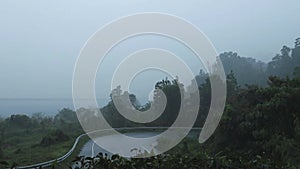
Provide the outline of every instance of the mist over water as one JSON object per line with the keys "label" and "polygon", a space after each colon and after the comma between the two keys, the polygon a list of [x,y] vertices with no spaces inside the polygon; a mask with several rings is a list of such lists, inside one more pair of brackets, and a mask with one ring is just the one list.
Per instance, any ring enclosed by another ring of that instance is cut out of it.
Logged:
{"label": "mist over water", "polygon": [[[0,117],[4,118],[10,116],[14,114],[25,114],[29,116],[30,116],[34,113],[40,113],[40,112],[47,116],[53,116],[57,114],[60,110],[64,108],[68,108],[73,110],[74,108],[72,99],[0,99]],[[104,106],[108,103],[109,99],[97,99],[98,104],[99,108]]]}

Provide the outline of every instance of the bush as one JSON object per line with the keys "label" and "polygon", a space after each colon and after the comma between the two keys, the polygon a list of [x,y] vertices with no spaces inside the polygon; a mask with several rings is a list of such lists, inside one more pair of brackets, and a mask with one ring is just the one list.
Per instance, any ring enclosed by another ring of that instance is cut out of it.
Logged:
{"label": "bush", "polygon": [[41,141],[39,145],[42,146],[48,146],[58,143],[68,141],[70,139],[69,136],[68,136],[61,131],[61,130],[58,129],[56,130],[49,135],[45,136]]}

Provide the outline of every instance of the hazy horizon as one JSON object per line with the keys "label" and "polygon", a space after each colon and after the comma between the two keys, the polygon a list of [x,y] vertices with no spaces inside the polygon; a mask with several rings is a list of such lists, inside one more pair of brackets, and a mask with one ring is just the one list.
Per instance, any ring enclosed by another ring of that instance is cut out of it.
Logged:
{"label": "hazy horizon", "polygon": [[[63,1],[38,1],[34,0],[24,1],[11,0],[0,3],[0,18],[1,22],[0,33],[0,77],[1,81],[0,98],[4,99],[41,98],[68,99],[72,97],[72,78],[75,63],[81,49],[90,36],[106,24],[120,17],[141,12],[161,12],[179,16],[194,24],[206,34],[216,48],[218,53],[234,51],[243,57],[251,57],[266,62],[270,61],[280,50],[283,45],[294,47],[294,39],[300,36],[299,28],[300,26],[298,9],[300,2],[296,1],[239,1],[235,0],[229,1],[204,0],[200,2],[196,0],[186,2],[180,1],[136,0],[128,2],[118,1]],[[200,70],[199,64],[188,58],[184,48],[179,48],[171,43],[164,44],[168,41],[160,40],[157,44],[155,38],[146,38],[122,45],[114,55],[124,55],[141,48],[158,45],[174,50],[190,63],[194,73]],[[137,92],[144,97],[154,83],[167,75],[154,73],[152,77],[146,76],[151,83],[144,87],[138,87],[145,78],[138,78],[133,86],[133,93]],[[96,82],[100,88],[109,86],[108,81],[118,60],[109,61],[110,66],[104,69],[104,74],[99,73]],[[109,97],[109,90],[102,91],[96,88],[97,97],[103,98]],[[128,49],[129,44],[140,44],[132,48]],[[149,40],[144,43],[136,43],[145,41]]]}

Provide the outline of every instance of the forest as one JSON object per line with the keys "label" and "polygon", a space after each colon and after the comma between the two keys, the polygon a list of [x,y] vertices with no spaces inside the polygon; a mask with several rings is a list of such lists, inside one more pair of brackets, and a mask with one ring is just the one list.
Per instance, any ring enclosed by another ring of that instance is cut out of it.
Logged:
{"label": "forest", "polygon": [[[300,144],[300,37],[295,42],[295,46],[291,47],[283,46],[279,53],[268,64],[251,58],[244,58],[233,52],[225,52],[220,55],[227,77],[227,97],[225,109],[217,130],[209,140],[200,145],[197,141],[187,138],[170,151],[155,157],[143,159],[127,159],[115,155],[110,158],[103,153],[93,158],[89,157],[74,157],[74,161],[82,162],[81,168],[87,163],[89,168],[109,168],[113,169],[134,168],[247,168],[299,168]],[[66,146],[73,141],[75,137],[83,132],[78,122],[76,114],[73,110],[63,109],[54,117],[45,117],[40,114],[36,114],[31,117],[24,115],[16,115],[0,120],[0,165],[7,167],[16,164],[25,164],[39,162],[37,156],[48,156],[46,152],[41,150],[43,147],[56,146],[64,152],[72,145]],[[181,99],[180,95],[181,85],[178,81],[165,79],[156,83],[154,88],[162,90],[167,97],[168,102],[162,116],[149,124],[140,124],[129,121],[119,114],[112,100],[105,106],[101,108],[101,112],[110,124],[115,128],[137,126],[170,126],[174,121],[180,106]],[[202,127],[207,115],[210,104],[210,84],[209,77],[203,70],[195,77],[200,93],[200,107],[195,127]],[[139,105],[135,94],[124,93],[118,88],[113,91],[120,96],[128,94],[134,107],[142,111],[149,109],[151,102],[144,105]],[[29,158],[23,158],[32,152],[28,149],[35,149],[43,153]],[[39,141],[33,142],[29,138],[34,136]],[[56,154],[45,158],[52,158]]]}
{"label": "forest", "polygon": [[[167,153],[154,158],[146,159],[137,159],[127,160],[117,156],[113,159],[108,159],[101,153],[98,158],[107,162],[96,163],[94,168],[133,168],[137,167],[152,168],[298,168],[300,165],[299,161],[300,153],[300,52],[300,38],[297,38],[294,47],[283,46],[279,53],[267,64],[251,58],[244,58],[233,52],[227,52],[220,54],[227,76],[227,98],[225,110],[219,126],[213,136],[206,142],[202,145],[195,146],[197,143],[190,140],[185,140],[176,148]],[[170,126],[176,118],[176,112],[178,112],[180,107],[180,83],[174,80],[163,79],[155,85],[155,89],[160,89],[166,94],[168,101],[166,108],[162,116],[150,123],[145,126]],[[208,75],[201,71],[196,78],[199,88],[201,102],[198,116],[195,127],[201,127],[205,121],[210,104],[210,83]],[[136,126],[141,126],[141,124],[137,124],[127,120],[117,112],[112,100],[108,105],[102,108],[102,112],[113,127]],[[131,94],[130,97],[133,105],[142,111],[147,109],[151,103],[141,106],[137,106],[135,95]],[[117,88],[117,92],[120,96],[122,92]],[[179,147],[184,147],[182,151]],[[188,148],[189,145],[194,148]]]}

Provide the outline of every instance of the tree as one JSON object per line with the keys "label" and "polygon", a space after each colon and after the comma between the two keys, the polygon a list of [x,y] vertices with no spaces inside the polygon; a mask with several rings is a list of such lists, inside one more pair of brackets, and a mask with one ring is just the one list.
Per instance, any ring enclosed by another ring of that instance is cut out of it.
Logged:
{"label": "tree", "polygon": [[265,73],[266,65],[265,63],[258,61],[252,58],[247,58],[239,56],[237,53],[233,52],[227,52],[220,54],[220,57],[226,74],[228,74],[232,71],[234,72],[238,83],[242,86],[246,85],[257,84],[262,86],[266,86],[267,78]]}
{"label": "tree", "polygon": [[283,46],[281,50],[281,54],[277,54],[275,57],[273,57],[272,61],[268,63],[268,65],[267,74],[270,76],[275,76],[282,77],[291,76],[291,74],[293,70],[293,64],[291,56],[290,57],[291,51],[292,49],[286,46]]}
{"label": "tree", "polygon": [[166,95],[167,103],[165,109],[162,115],[157,119],[153,121],[151,125],[156,126],[168,126],[172,125],[175,120],[176,119],[180,109],[181,103],[181,98],[184,97],[180,95],[185,93],[181,91],[183,87],[181,83],[177,79],[172,81],[168,80],[168,78],[166,78],[156,83],[155,88],[156,91],[154,95],[154,102],[160,100],[161,96],[160,97],[161,93],[157,90],[164,91],[162,92]]}
{"label": "tree", "polygon": [[295,48],[300,47],[300,38],[297,38],[295,42]]}
{"label": "tree", "polygon": [[299,66],[295,68],[293,74],[294,78],[300,78],[300,67]]}
{"label": "tree", "polygon": [[233,72],[232,70],[227,76],[227,95],[229,96],[235,94],[235,92],[238,90],[239,86],[238,88],[238,83],[234,73]]}
{"label": "tree", "polygon": [[54,120],[57,124],[57,122],[62,122],[62,121],[66,123],[73,123],[78,121],[77,118],[76,112],[68,108],[63,108],[63,109],[59,111],[59,113],[55,116]]}
{"label": "tree", "polygon": [[0,122],[0,158],[2,158],[4,154],[3,151],[5,136],[4,137],[5,131],[5,126],[4,122]]}
{"label": "tree", "polygon": [[285,76],[293,77],[293,72],[295,68],[300,66],[300,38],[297,38],[295,43],[295,47],[294,48],[286,47],[288,46],[283,46],[281,50],[281,54],[277,54],[272,60],[272,61],[268,63],[267,74],[270,76],[277,76],[283,78],[287,77]]}
{"label": "tree", "polygon": [[292,49],[292,58],[294,65],[292,66],[296,67],[300,67],[300,38],[297,38],[296,40],[294,49]]}
{"label": "tree", "polygon": [[294,164],[298,163],[297,158],[300,154],[300,131],[299,127],[300,111],[300,105],[298,104],[300,96],[300,80],[287,78],[283,79],[274,76],[269,78],[269,87],[263,88],[256,86],[249,86],[245,89],[240,89],[234,94],[229,96],[225,110],[218,128],[212,141],[211,145],[213,152],[225,151],[229,156],[233,151],[235,156],[241,152],[249,157],[257,155],[261,155],[265,154],[272,162],[278,166],[282,166],[287,163]]}
{"label": "tree", "polygon": [[208,74],[206,73],[201,69],[199,73],[195,78],[196,81],[198,86],[200,86],[202,84],[206,83],[206,79],[208,78]]}
{"label": "tree", "polygon": [[10,124],[14,125],[15,126],[22,127],[26,127],[26,128],[30,127],[34,127],[32,125],[32,121],[28,116],[24,115],[17,114],[19,115],[11,115],[11,117],[9,119]]}

